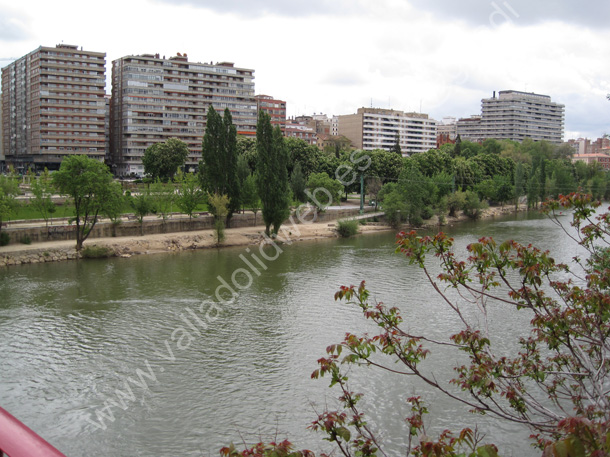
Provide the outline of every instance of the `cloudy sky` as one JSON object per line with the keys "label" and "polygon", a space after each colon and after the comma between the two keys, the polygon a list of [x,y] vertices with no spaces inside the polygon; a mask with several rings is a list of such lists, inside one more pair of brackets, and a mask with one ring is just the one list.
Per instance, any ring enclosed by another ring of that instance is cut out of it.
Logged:
{"label": "cloudy sky", "polygon": [[156,52],[167,57],[186,52],[191,62],[231,61],[240,67],[255,69],[256,92],[287,100],[289,116],[318,113],[353,114],[362,105],[426,113],[440,121],[444,116],[466,117],[480,112],[480,101],[496,91],[510,89],[545,94],[566,106],[565,139],[585,136],[593,139],[610,132],[610,103],[605,97],[610,91],[610,1],[602,0],[271,0],[110,0],[100,3],[73,0],[39,1],[0,0],[0,68],[39,47],[65,43],[107,53],[107,75],[109,80],[112,60],[125,56]]}

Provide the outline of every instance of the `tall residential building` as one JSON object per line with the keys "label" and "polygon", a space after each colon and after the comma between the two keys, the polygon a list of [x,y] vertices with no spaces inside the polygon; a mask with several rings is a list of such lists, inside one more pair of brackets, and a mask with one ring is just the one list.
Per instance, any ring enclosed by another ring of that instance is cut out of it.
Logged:
{"label": "tall residential building", "polygon": [[479,142],[483,141],[481,126],[482,119],[480,115],[473,115],[468,118],[461,118],[457,120],[456,125],[456,134],[459,135],[461,140],[466,140],[474,142]]}
{"label": "tall residential building", "polygon": [[255,97],[257,104],[257,112],[261,110],[270,115],[272,127],[273,126],[279,125],[283,134],[286,127],[286,102],[281,100],[275,100],[272,96],[264,95],[258,95]]}
{"label": "tall residential building", "polygon": [[72,154],[83,154],[102,161],[105,153],[105,133],[104,126],[105,104],[105,53],[86,51],[72,45],[60,44],[55,47],[41,47],[10,64],[2,69],[2,133],[3,149],[7,163],[14,165],[17,170],[25,170],[31,167],[38,169],[47,167],[51,170],[58,169],[63,157]]}
{"label": "tall residential building", "polygon": [[482,99],[481,126],[481,138],[508,139],[520,142],[527,138],[537,141],[545,140],[549,142],[558,144],[562,142],[564,127],[565,105],[552,102],[550,96],[511,90],[500,91],[497,98],[494,90],[492,98]]}
{"label": "tall residential building", "polygon": [[110,133],[114,173],[120,176],[143,175],[142,157],[147,147],[172,137],[180,139],[188,145],[190,152],[186,163],[187,169],[195,170],[201,158],[201,146],[205,129],[207,110],[211,106],[222,115],[226,107],[230,110],[238,134],[255,136],[257,119],[257,106],[254,94],[254,70],[235,67],[233,63],[223,62],[214,64],[189,62],[186,54],[179,54],[168,59],[150,54],[124,57],[113,61]]}
{"label": "tall residential building", "polygon": [[370,108],[359,108],[356,114],[338,116],[338,133],[348,138],[355,148],[366,150],[382,149],[389,150],[396,142],[397,135],[403,155],[427,151],[436,147],[437,126],[435,120],[429,118],[427,114],[417,113],[407,113],[395,110]]}

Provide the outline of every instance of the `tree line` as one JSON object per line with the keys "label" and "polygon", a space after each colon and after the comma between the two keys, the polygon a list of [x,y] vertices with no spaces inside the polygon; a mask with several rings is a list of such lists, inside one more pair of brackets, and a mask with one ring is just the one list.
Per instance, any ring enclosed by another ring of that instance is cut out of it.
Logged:
{"label": "tree line", "polygon": [[[462,140],[404,158],[395,150],[354,151],[346,141],[338,140],[323,150],[300,139],[283,137],[279,127],[272,127],[269,116],[263,112],[259,113],[256,138],[238,136],[228,108],[221,116],[212,106],[208,111],[206,131],[202,143],[202,158],[196,174],[181,172],[189,152],[186,143],[174,138],[147,148],[143,158],[147,185],[130,197],[112,182],[112,176],[104,165],[90,164],[86,158],[66,158],[59,172],[41,175],[32,185],[33,203],[45,220],[55,210],[50,198],[53,191],[69,196],[75,206],[79,248],[100,215],[118,223],[123,212],[132,211],[141,224],[147,214],[155,213],[165,220],[174,208],[192,217],[196,208],[205,208],[215,216],[219,241],[234,213],[248,209],[262,213],[266,233],[271,236],[288,216],[291,206],[309,202],[321,210],[351,193],[360,193],[360,179],[341,180],[341,170],[351,167],[355,159],[367,157],[369,165],[363,172],[366,193],[375,205],[381,204],[390,222],[395,225],[408,222],[416,226],[436,214],[442,219],[461,211],[475,219],[488,204],[525,204],[534,209],[546,199],[581,189],[602,200],[610,197],[608,174],[597,164],[571,163],[571,146],[530,141],[488,140],[480,144]],[[3,177],[0,183],[0,226],[14,211],[17,186],[9,177]],[[310,190],[326,189],[314,199]]]}

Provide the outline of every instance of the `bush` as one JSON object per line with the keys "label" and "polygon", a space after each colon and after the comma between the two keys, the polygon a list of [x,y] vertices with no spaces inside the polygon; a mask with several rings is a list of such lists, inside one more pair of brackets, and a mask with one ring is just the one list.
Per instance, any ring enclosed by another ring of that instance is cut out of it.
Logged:
{"label": "bush", "polygon": [[10,241],[10,237],[8,233],[4,232],[0,232],[0,246],[4,246],[8,245]]}
{"label": "bush", "polygon": [[413,214],[409,219],[409,223],[413,226],[416,227],[420,227],[423,225],[424,221],[422,217],[419,213],[415,213],[417,214]]}
{"label": "bush", "polygon": [[28,236],[30,235],[25,235],[20,239],[20,243],[28,245],[32,244],[30,243],[32,242],[30,237]]}
{"label": "bush", "polygon": [[450,217],[455,217],[458,211],[463,209],[466,201],[466,196],[464,192],[460,191],[457,191],[454,193],[446,196],[446,203],[443,200],[443,204],[447,204],[446,205]]}
{"label": "bush", "polygon": [[424,220],[429,220],[433,215],[434,217],[434,210],[429,206],[425,206],[421,211],[421,218]]}
{"label": "bush", "polygon": [[480,200],[476,192],[470,191],[466,191],[465,200],[463,211],[465,215],[472,219],[478,219],[482,214],[483,210],[489,206],[485,202]]}
{"label": "bush", "polygon": [[81,254],[83,258],[95,259],[96,258],[105,258],[110,257],[114,255],[114,253],[112,249],[108,247],[102,246],[90,245],[92,246],[86,246],[82,249]]}
{"label": "bush", "polygon": [[359,224],[357,220],[340,220],[338,222],[337,231],[341,237],[347,238],[357,234],[359,230]]}

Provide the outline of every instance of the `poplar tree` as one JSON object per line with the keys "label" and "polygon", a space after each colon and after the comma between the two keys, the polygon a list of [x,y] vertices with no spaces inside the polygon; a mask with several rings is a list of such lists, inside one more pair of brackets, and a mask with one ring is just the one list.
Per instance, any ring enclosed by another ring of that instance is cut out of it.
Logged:
{"label": "poplar tree", "polygon": [[265,224],[265,232],[269,237],[271,225],[273,228],[273,233],[277,233],[283,221],[287,219],[290,213],[289,188],[287,166],[288,159],[283,136],[278,125],[274,130],[271,125],[270,116],[261,110],[258,117],[257,128],[257,186],[262,205],[262,213]]}
{"label": "poplar tree", "polygon": [[200,164],[200,179],[203,190],[210,194],[228,195],[229,200],[227,218],[227,225],[234,212],[239,209],[239,200],[240,188],[237,173],[237,135],[230,111],[226,109],[222,118],[211,105],[207,115],[206,129],[202,145],[202,160]]}

